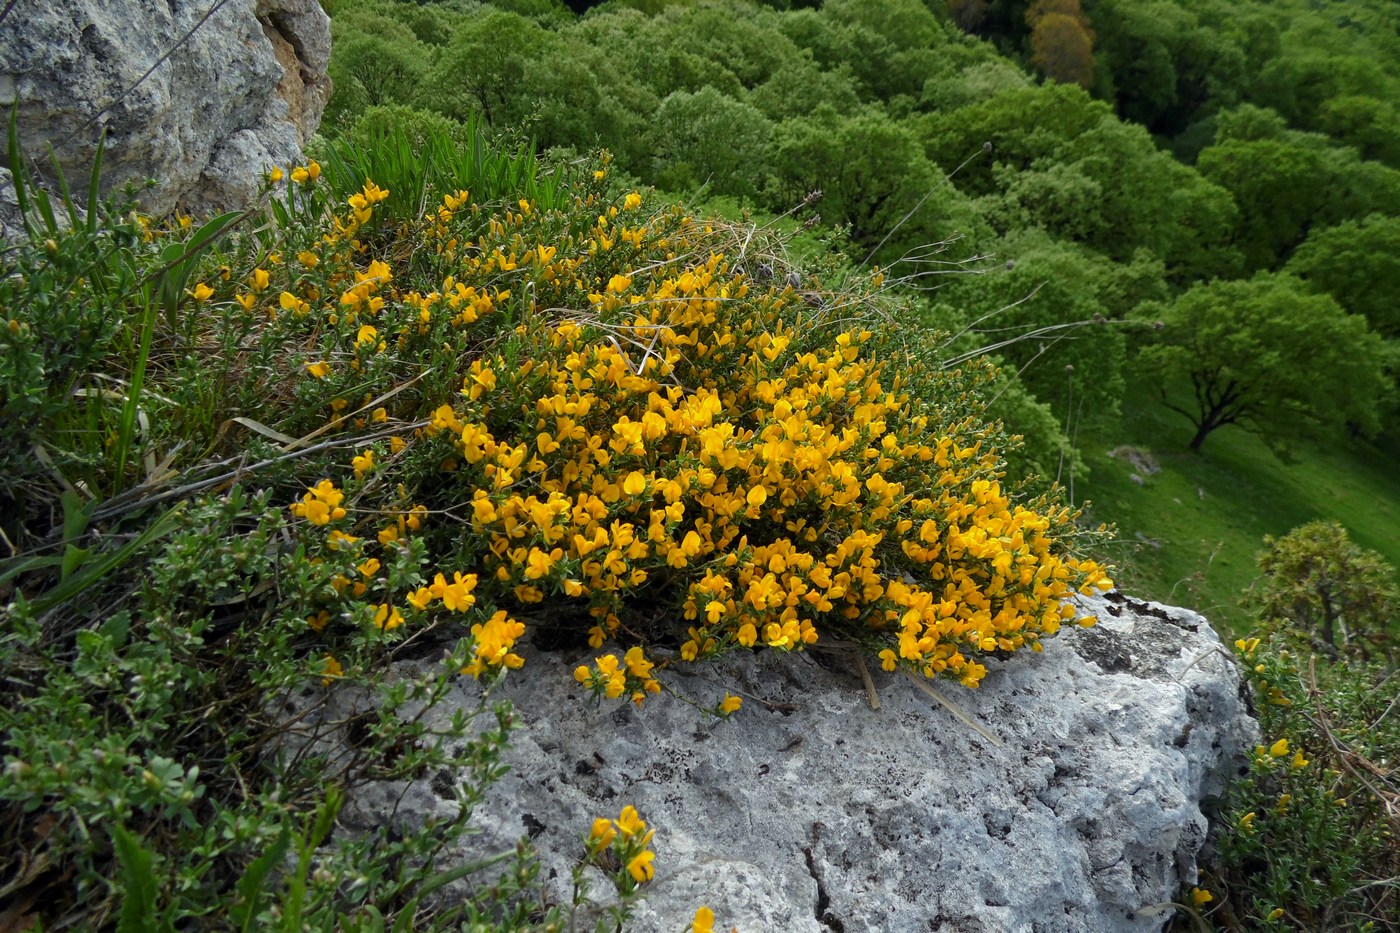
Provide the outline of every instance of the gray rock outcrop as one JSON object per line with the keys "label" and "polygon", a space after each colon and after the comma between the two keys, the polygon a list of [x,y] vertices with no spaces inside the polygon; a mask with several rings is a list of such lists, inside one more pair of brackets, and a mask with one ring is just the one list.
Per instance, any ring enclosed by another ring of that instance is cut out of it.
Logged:
{"label": "gray rock outcrop", "polygon": [[85,183],[101,135],[105,130],[104,191],[153,178],[157,185],[140,195],[144,210],[159,216],[178,208],[196,214],[248,205],[269,166],[302,162],[302,146],[317,127],[331,88],[327,73],[330,50],[329,19],[315,0],[19,0],[0,24],[0,103],[7,112],[17,100],[21,147],[41,172],[49,173],[51,145],[70,182]]}
{"label": "gray rock outcrop", "polygon": [[[1204,617],[1114,595],[1086,603],[1101,621],[1096,628],[1066,630],[1038,655],[1028,653],[997,663],[977,691],[940,683],[940,690],[1001,741],[997,748],[900,677],[874,670],[883,708],[872,711],[850,658],[840,653],[747,654],[662,675],[682,693],[713,704],[727,689],[750,697],[730,723],[711,719],[687,704],[659,697],[638,711],[627,705],[591,706],[569,672],[582,658],[529,652],[527,665],[500,688],[522,722],[507,757],[513,768],[474,815],[479,851],[500,851],[527,834],[541,850],[552,894],[567,904],[571,867],[592,820],[633,804],[655,830],[656,874],[632,930],[680,931],[702,903],[715,910],[717,930],[806,933],[900,931],[1053,933],[1161,930],[1183,882],[1191,883],[1208,825],[1202,811],[1257,740],[1237,669]],[[453,809],[439,781],[371,786],[341,815],[351,829],[416,820]]]}

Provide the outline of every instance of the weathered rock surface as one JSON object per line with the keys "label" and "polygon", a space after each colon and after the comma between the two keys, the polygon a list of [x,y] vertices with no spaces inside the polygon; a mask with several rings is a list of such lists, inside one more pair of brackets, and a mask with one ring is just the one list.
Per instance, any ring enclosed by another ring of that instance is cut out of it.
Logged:
{"label": "weathered rock surface", "polygon": [[[542,851],[552,892],[567,903],[571,863],[592,820],[632,803],[655,830],[656,875],[633,929],[679,932],[702,903],[714,908],[719,928],[758,931],[962,931],[1059,933],[1161,930],[1182,880],[1191,881],[1208,826],[1201,805],[1219,790],[1257,736],[1234,664],[1202,616],[1112,595],[1087,602],[1102,622],[1096,628],[1067,630],[1039,655],[1019,655],[993,668],[979,690],[940,684],[941,691],[1004,743],[997,748],[901,678],[873,670],[883,707],[872,712],[852,662],[842,652],[735,656],[713,667],[663,675],[683,693],[712,704],[728,689],[750,697],[731,723],[710,719],[685,703],[654,698],[642,709],[590,706],[569,672],[582,658],[531,652],[526,668],[501,687],[523,722],[508,757],[514,769],[491,793],[472,821],[485,830],[472,844],[496,852],[528,834]],[[353,827],[419,820],[452,805],[426,781],[370,788],[342,816]]]}
{"label": "weathered rock surface", "polygon": [[222,4],[166,0],[21,0],[0,23],[0,104],[7,110],[18,100],[20,140],[29,158],[48,172],[50,144],[69,178],[85,183],[102,131],[108,140],[103,169],[105,191],[154,177],[158,185],[141,196],[144,209],[159,216],[178,207],[196,213],[247,205],[268,167],[302,161],[301,145],[316,130],[331,88],[326,72],[330,51],[329,20],[317,0],[230,0]]}

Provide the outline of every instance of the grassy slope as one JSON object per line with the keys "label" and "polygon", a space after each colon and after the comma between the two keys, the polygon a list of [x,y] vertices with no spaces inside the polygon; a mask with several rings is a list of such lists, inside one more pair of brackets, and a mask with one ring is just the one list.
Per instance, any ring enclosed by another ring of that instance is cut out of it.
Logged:
{"label": "grassy slope", "polygon": [[[1400,537],[1393,531],[1400,523],[1400,444],[1378,447],[1363,443],[1332,446],[1300,443],[1291,462],[1280,461],[1253,435],[1229,426],[1210,435],[1200,456],[1187,449],[1192,430],[1186,419],[1147,396],[1131,394],[1125,401],[1122,425],[1114,431],[1080,435],[1080,447],[1092,472],[1088,482],[1075,490],[1076,500],[1092,499],[1092,519],[1117,523],[1120,537],[1112,560],[1121,568],[1115,577],[1123,588],[1142,596],[1192,607],[1206,614],[1224,633],[1243,634],[1250,625],[1243,598],[1256,574],[1255,559],[1265,534],[1280,535],[1305,522],[1320,518],[1337,518],[1361,546],[1378,551],[1393,564],[1400,567]],[[1162,469],[1140,486],[1130,479],[1131,465],[1106,453],[1124,444],[1150,451]]]}

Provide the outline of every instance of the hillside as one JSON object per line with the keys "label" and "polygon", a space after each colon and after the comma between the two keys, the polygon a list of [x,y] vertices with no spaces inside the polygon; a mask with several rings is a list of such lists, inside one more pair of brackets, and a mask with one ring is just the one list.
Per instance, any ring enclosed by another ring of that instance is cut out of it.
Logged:
{"label": "hillside", "polygon": [[65,0],[28,17],[0,7],[0,52],[16,94],[0,179],[0,926],[19,930],[672,931],[933,928],[1332,931],[1400,930],[1397,701],[1400,352],[1400,13],[1382,0],[675,0],[280,0],[214,7]]}

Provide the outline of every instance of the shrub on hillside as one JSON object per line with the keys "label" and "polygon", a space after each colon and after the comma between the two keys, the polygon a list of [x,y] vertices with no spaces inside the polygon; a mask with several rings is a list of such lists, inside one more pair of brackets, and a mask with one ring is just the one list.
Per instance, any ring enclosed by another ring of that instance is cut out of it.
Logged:
{"label": "shrub on hillside", "polygon": [[[112,334],[87,332],[82,368],[110,374],[120,390],[77,393],[22,371],[12,377],[47,400],[95,453],[81,483],[56,459],[8,536],[26,550],[0,567],[6,597],[4,747],[11,848],[35,864],[71,864],[80,899],[47,895],[64,876],[25,876],[46,923],[68,913],[97,928],[138,913],[213,927],[335,918],[349,929],[473,919],[502,928],[549,928],[569,906],[533,903],[529,852],[504,853],[486,899],[429,909],[417,898],[472,868],[445,870],[442,861],[496,775],[510,712],[483,730],[466,715],[431,729],[423,715],[463,674],[488,684],[526,659],[526,634],[601,650],[576,676],[602,695],[641,702],[662,689],[662,669],[741,647],[798,650],[819,640],[851,640],[893,669],[977,685],[988,661],[1039,643],[1076,614],[1067,597],[1108,584],[1102,567],[1079,556],[1074,514],[1047,498],[1019,502],[1004,481],[1000,429],[985,417],[985,366],[942,369],[933,342],[886,317],[878,273],[838,289],[782,265],[754,229],[697,220],[636,193],[610,197],[607,162],[574,186],[536,178],[532,158],[430,145],[431,164],[344,144],[317,163],[274,170],[268,222],[256,228],[129,219],[124,259],[135,273],[107,295]],[[345,785],[442,769],[458,776],[459,807],[450,823],[323,844]],[[3,281],[82,301],[94,280],[62,265],[65,241],[24,246],[27,277]],[[47,345],[57,320],[40,300],[23,300],[0,336],[5,348]],[[651,872],[646,840],[624,810],[626,864],[615,879],[624,904]],[[446,658],[405,679],[396,662],[430,653]],[[606,848],[596,825],[589,858]],[[5,447],[22,445],[5,423]]]}

